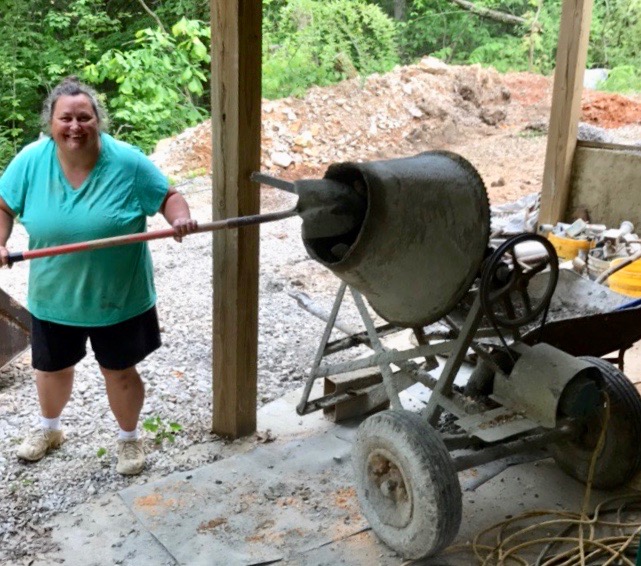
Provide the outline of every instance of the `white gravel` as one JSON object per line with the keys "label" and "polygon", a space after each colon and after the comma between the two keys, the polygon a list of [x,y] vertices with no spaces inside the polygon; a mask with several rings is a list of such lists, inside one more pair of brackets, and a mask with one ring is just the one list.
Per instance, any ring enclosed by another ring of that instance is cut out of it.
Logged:
{"label": "white gravel", "polygon": [[[115,473],[115,447],[117,426],[108,406],[103,382],[92,353],[78,365],[73,396],[62,417],[68,440],[62,447],[34,465],[18,462],[14,450],[28,429],[38,423],[39,410],[28,351],[0,371],[0,564],[28,562],[28,557],[46,551],[51,541],[38,525],[51,517],[93,497],[182,470],[192,469],[220,458],[220,450],[206,448],[218,439],[210,434],[212,411],[212,234],[199,234],[186,237],[181,245],[170,239],[150,242],[154,260],[163,346],[139,366],[147,392],[142,418],[158,417],[165,426],[174,421],[183,427],[173,443],[154,444],[154,434],[145,430],[148,453],[146,470],[139,477],[127,478]],[[329,311],[339,280],[308,257],[300,240],[299,218],[294,218],[261,226],[258,407],[303,384],[322,334],[325,323],[299,308],[288,292],[291,288],[308,293]],[[196,178],[179,187],[192,207],[192,214],[202,222],[211,220],[211,190],[208,178]],[[0,287],[21,303],[25,304],[28,261],[0,271]],[[291,195],[271,195],[276,190],[265,190],[270,200],[267,209],[289,208],[293,203]],[[26,249],[27,236],[18,224],[9,243],[13,251]],[[150,221],[150,230],[166,227],[159,215]]]}

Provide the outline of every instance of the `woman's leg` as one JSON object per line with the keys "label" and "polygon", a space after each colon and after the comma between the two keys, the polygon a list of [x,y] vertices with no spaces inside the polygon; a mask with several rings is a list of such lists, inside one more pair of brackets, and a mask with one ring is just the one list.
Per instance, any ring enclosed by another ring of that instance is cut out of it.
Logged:
{"label": "woman's leg", "polygon": [[59,447],[65,441],[65,436],[60,427],[59,418],[71,395],[74,376],[74,365],[64,369],[52,372],[36,370],[36,384],[42,416],[40,427],[27,436],[18,448],[17,453],[18,457],[30,461],[37,461],[44,457],[50,449]]}
{"label": "woman's leg", "polygon": [[143,470],[145,463],[145,457],[142,440],[138,439],[137,432],[137,424],[144,400],[144,385],[134,365],[124,370],[110,370],[101,366],[101,371],[105,379],[108,398],[111,409],[121,429],[118,442],[118,460],[116,468],[117,472],[126,475],[134,475],[139,473]]}
{"label": "woman's leg", "polygon": [[145,394],[143,382],[135,366],[130,367],[123,370],[113,370],[107,369],[101,366],[100,368],[105,380],[108,399],[112,411],[120,427],[124,431],[134,431],[137,426],[140,413],[142,409]]}
{"label": "woman's leg", "polygon": [[71,396],[74,377],[74,365],[54,372],[48,372],[39,370],[35,370],[36,378],[36,384],[41,411],[44,418],[51,419],[59,417]]}

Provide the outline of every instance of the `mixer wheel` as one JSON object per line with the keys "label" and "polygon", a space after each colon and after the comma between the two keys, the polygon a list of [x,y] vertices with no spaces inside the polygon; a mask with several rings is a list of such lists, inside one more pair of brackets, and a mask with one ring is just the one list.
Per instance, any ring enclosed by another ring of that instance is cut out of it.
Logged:
{"label": "mixer wheel", "polygon": [[[597,357],[581,357],[599,369],[603,378],[603,389],[608,396],[610,404],[608,425],[603,449],[596,462],[592,485],[601,489],[612,489],[627,483],[641,468],[641,446],[639,442],[641,435],[641,397],[636,389],[621,371],[610,363]],[[552,454],[558,466],[569,475],[585,483],[589,478],[589,471],[592,457],[602,430],[602,421],[606,413],[599,411],[588,418],[579,435],[572,440],[557,444],[552,447]]]}
{"label": "mixer wheel", "polygon": [[352,458],[356,479],[356,489],[362,511],[376,535],[391,548],[407,559],[418,559],[437,554],[454,539],[460,526],[462,510],[460,484],[447,448],[438,433],[418,415],[407,411],[388,410],[369,417],[360,425],[352,453]]}

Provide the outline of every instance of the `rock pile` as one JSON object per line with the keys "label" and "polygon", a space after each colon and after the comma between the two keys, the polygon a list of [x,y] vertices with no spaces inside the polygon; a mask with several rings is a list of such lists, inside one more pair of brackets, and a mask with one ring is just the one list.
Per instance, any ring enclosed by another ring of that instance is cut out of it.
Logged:
{"label": "rock pile", "polygon": [[[387,157],[415,153],[417,146],[450,143],[466,132],[494,128],[506,120],[510,101],[510,92],[496,71],[475,66],[449,66],[429,56],[416,65],[395,68],[388,74],[351,79],[329,88],[312,88],[304,98],[288,98],[262,102],[262,170],[285,177],[292,176],[299,177],[301,172],[318,174],[330,162]],[[152,158],[169,175],[178,178],[191,174],[209,172],[211,168],[211,122],[207,121],[170,139],[161,141]]]}

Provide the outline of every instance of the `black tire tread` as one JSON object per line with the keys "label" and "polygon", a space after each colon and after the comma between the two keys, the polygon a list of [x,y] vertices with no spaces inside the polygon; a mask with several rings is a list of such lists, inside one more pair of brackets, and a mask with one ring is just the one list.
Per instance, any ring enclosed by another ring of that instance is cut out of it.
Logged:
{"label": "black tire tread", "polygon": [[[630,438],[635,439],[641,439],[641,396],[635,387],[621,371],[610,363],[600,358],[582,355],[581,359],[595,366],[602,373],[604,390],[610,398],[610,418],[612,423],[623,422],[631,427]],[[624,485],[636,475],[641,469],[641,443],[631,443],[636,451],[632,456],[628,469],[616,469],[608,468],[609,461],[602,462],[598,460],[592,483],[594,487],[602,489],[613,489]],[[573,454],[567,454],[561,449],[552,450],[554,457],[560,468],[573,477],[583,482],[587,481],[585,466],[585,459],[589,454],[584,454],[584,462],[580,458],[581,450],[578,446]],[[618,459],[611,464],[618,467],[623,459]]]}
{"label": "black tire tread", "polygon": [[[403,435],[413,451],[412,456],[419,461],[419,470],[434,481],[439,486],[439,493],[435,494],[438,501],[436,505],[438,516],[433,518],[437,534],[429,548],[413,548],[401,540],[394,540],[391,532],[381,532],[382,526],[378,525],[375,517],[369,517],[366,511],[369,505],[361,488],[361,480],[357,476],[357,491],[362,508],[374,531],[386,544],[407,558],[418,559],[435,555],[452,542],[459,529],[462,516],[462,499],[459,481],[447,448],[436,431],[418,415],[407,411],[398,411],[388,410],[371,416],[362,423],[357,436],[356,444],[364,442],[363,437],[371,439],[385,436],[392,442]],[[358,462],[354,461],[354,467],[358,476]],[[358,449],[353,452],[358,455]],[[381,434],[382,427],[385,432]],[[412,478],[414,482],[418,479]]]}

